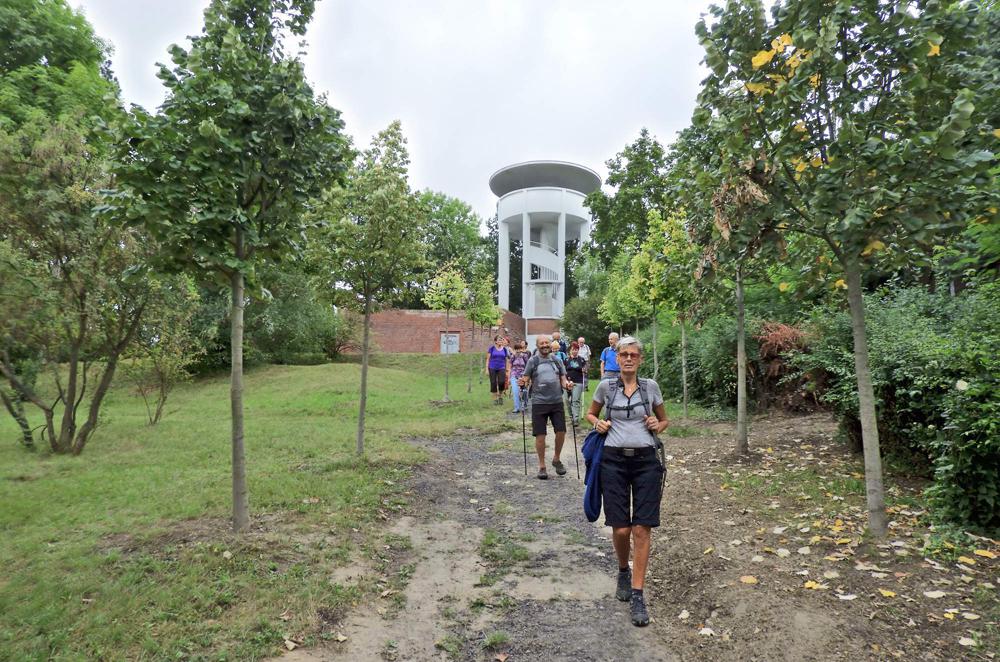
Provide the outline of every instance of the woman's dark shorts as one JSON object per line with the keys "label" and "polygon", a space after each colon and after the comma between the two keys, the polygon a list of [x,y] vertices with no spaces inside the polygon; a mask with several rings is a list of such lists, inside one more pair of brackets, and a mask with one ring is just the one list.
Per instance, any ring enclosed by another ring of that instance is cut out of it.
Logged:
{"label": "woman's dark shorts", "polygon": [[534,403],[531,408],[532,428],[533,435],[537,436],[546,434],[546,424],[547,420],[551,420],[554,432],[566,432],[566,425],[564,409],[562,403],[554,404],[542,404]]}
{"label": "woman's dark shorts", "polygon": [[654,447],[635,449],[635,456],[626,456],[622,451],[626,450],[606,446],[603,452],[600,471],[605,525],[613,527],[628,527],[634,525],[657,527],[660,523],[660,504],[662,492],[662,478],[664,471]]}
{"label": "woman's dark shorts", "polygon": [[506,382],[506,371],[505,367],[500,369],[490,369],[489,372],[491,389],[491,393],[498,393],[505,390]]}

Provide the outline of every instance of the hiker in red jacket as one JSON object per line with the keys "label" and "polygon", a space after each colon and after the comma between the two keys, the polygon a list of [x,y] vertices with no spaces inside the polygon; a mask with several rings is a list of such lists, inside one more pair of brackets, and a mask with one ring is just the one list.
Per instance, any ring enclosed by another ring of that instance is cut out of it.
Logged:
{"label": "hiker in red jacket", "polygon": [[[619,565],[616,594],[619,600],[630,601],[631,620],[635,626],[646,626],[649,621],[643,591],[651,544],[651,529],[660,525],[660,505],[665,467],[656,452],[663,447],[656,436],[669,426],[660,389],[654,380],[638,378],[637,373],[641,360],[641,342],[629,336],[619,339],[616,349],[621,376],[603,381],[598,385],[586,417],[599,432],[607,435],[600,464],[600,477],[605,523],[613,529],[613,544]],[[610,415],[607,420],[600,418],[601,409],[606,405]],[[630,551],[633,562],[630,570],[629,563]]]}

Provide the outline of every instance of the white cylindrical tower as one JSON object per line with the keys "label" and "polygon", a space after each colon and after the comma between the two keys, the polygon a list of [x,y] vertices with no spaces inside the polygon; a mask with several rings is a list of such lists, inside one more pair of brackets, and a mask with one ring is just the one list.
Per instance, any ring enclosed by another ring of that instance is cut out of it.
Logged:
{"label": "white cylindrical tower", "polygon": [[[558,318],[562,316],[565,299],[565,276],[566,242],[576,240],[585,243],[589,237],[590,212],[583,204],[586,195],[599,188],[601,181],[597,173],[581,165],[558,161],[531,161],[501,168],[489,178],[490,189],[498,196],[497,213],[499,236],[498,259],[498,305],[509,310],[509,290],[512,278],[520,278],[522,297],[522,316],[526,322],[525,336],[529,338],[556,330]],[[522,274],[509,274],[509,245],[512,238],[521,241],[523,249]]]}

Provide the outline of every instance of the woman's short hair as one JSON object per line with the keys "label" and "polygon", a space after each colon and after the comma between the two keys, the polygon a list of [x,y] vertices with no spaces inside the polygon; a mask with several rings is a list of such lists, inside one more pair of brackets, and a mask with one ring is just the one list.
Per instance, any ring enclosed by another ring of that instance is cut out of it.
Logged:
{"label": "woman's short hair", "polygon": [[620,339],[616,345],[616,352],[620,352],[625,346],[635,346],[640,353],[642,352],[642,343],[637,339],[631,336],[627,335]]}

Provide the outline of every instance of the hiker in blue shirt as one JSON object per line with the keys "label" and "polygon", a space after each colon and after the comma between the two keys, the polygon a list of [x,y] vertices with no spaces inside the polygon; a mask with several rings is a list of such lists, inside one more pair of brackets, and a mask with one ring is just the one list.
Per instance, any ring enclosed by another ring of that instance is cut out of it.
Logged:
{"label": "hiker in blue shirt", "polygon": [[[669,426],[660,389],[654,380],[638,378],[637,372],[641,361],[641,342],[627,335],[617,343],[617,358],[621,365],[620,377],[600,382],[586,416],[599,433],[607,434],[599,467],[605,524],[613,529],[612,539],[619,566],[616,595],[619,600],[630,601],[631,621],[636,626],[648,625],[649,620],[643,592],[650,551],[651,529],[660,525],[660,505],[665,468],[656,453],[662,446],[656,436]],[[609,415],[607,419],[600,418],[601,410],[606,406]],[[629,569],[630,551],[633,563]]]}
{"label": "hiker in blue shirt", "polygon": [[565,475],[567,471],[560,458],[565,439],[566,429],[565,413],[563,403],[563,389],[572,389],[572,383],[567,379],[565,366],[560,360],[552,356],[552,346],[550,336],[540,334],[536,339],[536,351],[527,362],[523,375],[518,382],[521,387],[530,386],[530,396],[532,426],[539,466],[537,478],[543,480],[548,478],[545,459],[547,421],[551,420],[555,436],[555,447],[552,461],[552,465],[558,475]]}
{"label": "hiker in blue shirt", "polygon": [[601,367],[601,380],[618,378],[620,371],[620,367],[617,358],[617,351],[616,347],[619,341],[619,335],[613,332],[608,336],[609,346],[605,348],[600,355]]}

